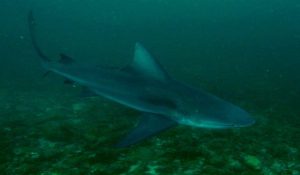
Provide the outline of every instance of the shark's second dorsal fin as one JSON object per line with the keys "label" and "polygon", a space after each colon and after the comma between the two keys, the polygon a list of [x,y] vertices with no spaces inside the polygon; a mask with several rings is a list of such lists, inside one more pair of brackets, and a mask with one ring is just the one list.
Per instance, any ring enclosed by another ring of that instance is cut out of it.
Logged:
{"label": "shark's second dorsal fin", "polygon": [[134,54],[134,58],[131,64],[124,68],[122,70],[131,71],[140,75],[150,77],[155,79],[164,81],[169,78],[169,75],[167,73],[156,59],[153,58],[148,52],[140,43],[136,43],[135,46]]}
{"label": "shark's second dorsal fin", "polygon": [[60,56],[60,58],[58,62],[64,65],[66,65],[70,64],[74,62],[74,59],[69,56],[68,56],[65,54],[61,53]]}

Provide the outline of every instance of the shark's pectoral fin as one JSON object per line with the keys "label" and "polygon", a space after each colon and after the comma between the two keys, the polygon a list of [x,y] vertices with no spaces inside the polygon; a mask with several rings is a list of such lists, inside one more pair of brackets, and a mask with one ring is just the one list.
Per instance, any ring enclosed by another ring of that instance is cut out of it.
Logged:
{"label": "shark's pectoral fin", "polygon": [[148,113],[144,113],[141,117],[140,121],[137,127],[132,130],[129,134],[116,145],[118,147],[125,147],[136,143],[154,135],[167,129],[178,124],[174,121],[169,119],[162,115]]}

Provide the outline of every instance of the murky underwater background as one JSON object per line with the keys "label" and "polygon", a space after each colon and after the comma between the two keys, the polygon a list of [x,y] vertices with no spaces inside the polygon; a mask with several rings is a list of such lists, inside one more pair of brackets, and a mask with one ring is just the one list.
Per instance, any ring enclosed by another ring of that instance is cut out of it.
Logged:
{"label": "murky underwater background", "polygon": [[[299,105],[300,91],[300,1],[294,0],[239,0],[222,1],[218,0],[97,0],[71,0],[67,1],[59,0],[46,1],[30,0],[1,0],[0,5],[0,167],[0,174],[15,175],[31,174],[48,175],[74,175],[119,174],[138,175],[142,174],[215,175],[235,174],[250,175],[258,174],[275,175],[300,175],[300,109]],[[44,71],[39,64],[38,58],[32,47],[27,26],[27,13],[32,9],[38,24],[38,39],[43,49],[50,57],[57,58],[62,51],[79,61],[94,64],[121,66],[126,65],[132,59],[134,42],[139,41],[161,62],[170,74],[180,80],[206,90],[238,105],[250,112],[258,122],[249,128],[221,130],[213,130],[179,126],[127,149],[117,149],[111,146],[125,135],[138,121],[139,112],[133,110],[100,97],[84,99],[78,97],[81,88],[65,85],[62,78],[53,74],[43,78]]]}

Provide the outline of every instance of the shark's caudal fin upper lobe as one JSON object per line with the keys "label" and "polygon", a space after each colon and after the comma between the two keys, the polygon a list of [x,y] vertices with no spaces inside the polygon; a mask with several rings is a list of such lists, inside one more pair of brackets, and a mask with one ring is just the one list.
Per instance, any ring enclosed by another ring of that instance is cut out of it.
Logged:
{"label": "shark's caudal fin upper lobe", "polygon": [[42,60],[42,63],[45,63],[50,62],[50,59],[42,52],[37,43],[36,37],[36,33],[35,29],[36,23],[34,18],[33,13],[31,10],[28,15],[28,22],[30,35],[33,46],[39,56]]}
{"label": "shark's caudal fin upper lobe", "polygon": [[[38,44],[36,36],[36,28],[35,30],[36,22],[32,11],[30,11],[28,15],[28,21],[29,31],[33,47],[36,52],[41,59],[41,63],[43,67],[47,70],[43,75],[43,77],[44,77],[48,76],[51,71],[49,70],[50,68],[51,59],[43,53]],[[73,63],[74,61],[73,59],[65,54],[61,53],[60,55],[60,59],[57,62],[63,65],[67,65]],[[66,79],[65,83],[72,84],[75,82]]]}
{"label": "shark's caudal fin upper lobe", "polygon": [[156,114],[148,113],[143,113],[143,114],[140,119],[138,126],[132,130],[129,134],[116,145],[116,147],[126,147],[141,141],[158,133],[177,125],[177,122],[174,121],[169,119],[164,116]]}
{"label": "shark's caudal fin upper lobe", "polygon": [[[45,68],[48,68],[48,66],[47,66],[51,60],[50,58],[46,56],[40,48],[37,41],[36,34],[35,25],[36,27],[36,22],[34,18],[33,13],[31,10],[28,15],[28,22],[30,35],[32,43],[33,46],[39,57],[41,58],[42,64]],[[74,61],[71,57],[66,55],[66,54],[61,53],[60,55],[60,59],[59,59],[58,63],[65,65],[73,63]]]}

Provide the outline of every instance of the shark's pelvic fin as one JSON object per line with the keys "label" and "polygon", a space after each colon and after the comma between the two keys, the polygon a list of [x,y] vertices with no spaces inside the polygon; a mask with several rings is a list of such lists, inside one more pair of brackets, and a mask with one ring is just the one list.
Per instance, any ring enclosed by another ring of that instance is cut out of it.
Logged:
{"label": "shark's pelvic fin", "polygon": [[178,123],[174,121],[169,119],[164,116],[156,114],[148,113],[144,113],[141,117],[140,121],[137,127],[132,130],[129,134],[116,145],[118,147],[124,147],[129,146],[145,139],[165,130],[168,129],[177,124]]}
{"label": "shark's pelvic fin", "polygon": [[157,60],[151,56],[148,52],[140,43],[136,43],[135,46],[134,54],[134,58],[131,64],[124,68],[123,69],[123,70],[135,73],[143,76],[150,77],[155,79],[164,81],[169,78],[169,75],[168,74]]}

